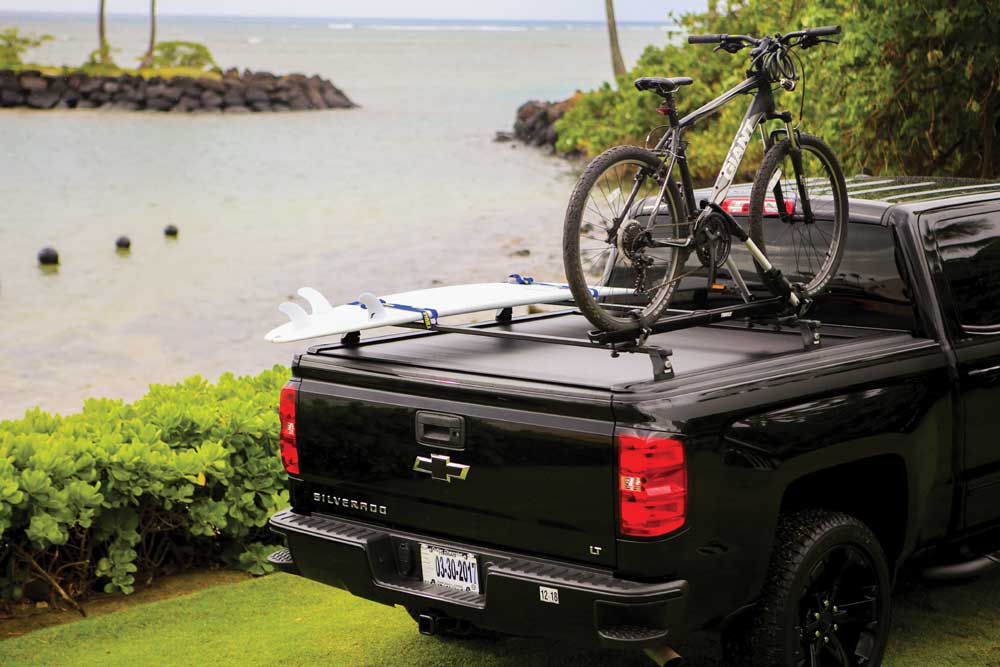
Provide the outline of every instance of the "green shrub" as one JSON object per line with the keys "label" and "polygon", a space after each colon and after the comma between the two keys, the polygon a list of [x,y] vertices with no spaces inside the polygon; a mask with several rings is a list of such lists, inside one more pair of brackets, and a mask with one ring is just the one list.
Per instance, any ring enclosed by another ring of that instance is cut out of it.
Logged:
{"label": "green shrub", "polygon": [[[804,88],[806,102],[802,129],[826,138],[837,152],[848,175],[865,165],[878,173],[939,174],[991,177],[1000,173],[1000,156],[994,147],[1000,127],[1000,52],[995,47],[1000,19],[996,4],[967,0],[806,0],[796,3],[773,3],[762,0],[728,0],[716,10],[680,17],[679,24],[689,33],[765,34],[814,26],[840,24],[844,29],[839,46],[826,45],[802,53],[808,81],[796,93],[777,95],[778,106],[792,110],[797,118]],[[593,155],[616,143],[640,143],[650,128],[664,121],[655,114],[656,96],[635,91],[631,82],[639,76],[692,76],[696,82],[678,94],[681,111],[693,110],[743,79],[748,61],[746,50],[732,56],[703,45],[688,45],[676,34],[674,44],[647,48],[634,70],[618,82],[617,90],[607,85],[588,94],[557,124],[560,151],[580,150]],[[739,99],[690,134],[689,155],[694,176],[703,183],[716,175],[747,105]],[[749,154],[743,165],[753,170],[754,158]]]}
{"label": "green shrub", "polygon": [[33,580],[75,599],[100,586],[104,591],[131,593],[139,576],[146,578],[192,566],[227,562],[259,575],[271,570],[266,561],[267,519],[288,503],[287,480],[279,457],[277,404],[280,390],[289,375],[289,369],[278,366],[255,377],[222,376],[214,386],[196,376],[172,386],[153,385],[146,396],[132,404],[106,399],[87,400],[81,413],[66,417],[54,416],[37,409],[28,411],[22,419],[0,422],[0,600],[17,600]]}
{"label": "green shrub", "polygon": [[199,43],[186,41],[169,41],[156,43],[152,62],[154,68],[185,67],[200,69],[219,69],[207,46]]}
{"label": "green shrub", "polygon": [[8,28],[0,31],[0,69],[15,69],[23,64],[22,57],[29,49],[37,47],[45,42],[55,39],[50,35],[37,36],[21,34],[18,28]]}

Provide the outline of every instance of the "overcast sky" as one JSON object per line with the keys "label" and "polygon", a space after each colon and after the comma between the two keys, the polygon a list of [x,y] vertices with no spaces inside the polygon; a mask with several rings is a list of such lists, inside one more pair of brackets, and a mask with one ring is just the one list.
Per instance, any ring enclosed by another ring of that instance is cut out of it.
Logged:
{"label": "overcast sky", "polygon": [[[604,3],[600,0],[419,0],[287,0],[283,3],[272,0],[158,0],[159,14],[262,16],[294,16],[380,18],[489,19],[524,20],[582,20],[598,21],[604,19]],[[618,21],[662,21],[670,11],[678,13],[704,9],[708,0],[615,0],[615,7]],[[0,11],[39,11],[89,13],[96,11],[98,0],[0,0]],[[146,13],[149,5],[146,0],[107,0],[108,13]]]}

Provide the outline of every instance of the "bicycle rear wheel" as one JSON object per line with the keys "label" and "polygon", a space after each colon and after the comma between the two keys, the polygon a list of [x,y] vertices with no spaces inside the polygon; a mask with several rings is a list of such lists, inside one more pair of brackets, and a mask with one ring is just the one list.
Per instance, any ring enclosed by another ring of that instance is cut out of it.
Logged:
{"label": "bicycle rear wheel", "polygon": [[754,180],[749,207],[749,236],[791,283],[801,283],[803,293],[811,298],[822,292],[837,272],[845,249],[849,214],[846,187],[840,166],[832,150],[817,137],[801,133],[799,140],[801,162],[797,168],[790,140],[785,139],[776,143],[768,150]]}
{"label": "bicycle rear wheel", "polygon": [[[675,247],[655,247],[651,242],[668,238],[686,238],[689,233],[685,205],[673,181],[663,188],[664,167],[660,158],[650,151],[635,146],[618,146],[606,151],[593,160],[580,177],[572,193],[564,222],[563,253],[566,277],[577,306],[592,324],[604,331],[648,327],[668,308],[688,252]],[[595,297],[589,288],[592,284],[633,288],[630,296],[602,298]]]}

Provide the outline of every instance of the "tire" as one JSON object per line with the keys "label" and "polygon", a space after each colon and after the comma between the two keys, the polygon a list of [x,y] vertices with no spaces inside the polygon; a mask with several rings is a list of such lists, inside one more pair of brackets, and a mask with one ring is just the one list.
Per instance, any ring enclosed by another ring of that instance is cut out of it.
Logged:
{"label": "tire", "polygon": [[[774,144],[766,153],[755,177],[751,193],[749,212],[749,236],[775,266],[792,282],[800,282],[802,292],[811,299],[824,290],[839,268],[846,243],[849,216],[847,192],[843,174],[833,151],[818,137],[801,133],[799,140],[804,162],[808,159],[806,178],[813,174],[817,182],[806,186],[806,194],[820,223],[810,224],[803,220],[801,202],[797,202],[791,223],[781,219],[775,214],[765,216],[765,201],[775,193],[768,188],[777,169],[782,168],[781,176],[792,173],[792,179],[781,179],[780,183],[785,193],[791,192],[798,200],[794,170],[788,172],[791,165],[791,143],[787,138]],[[791,240],[789,244],[779,242],[769,255],[765,235],[765,225],[784,225],[770,234],[772,240]],[[806,249],[806,232],[810,242],[814,239],[820,245]],[[801,253],[795,241],[796,232],[803,241]],[[785,249],[784,257],[777,253]],[[815,237],[811,234],[813,229],[817,230]],[[797,278],[808,278],[802,282]]]}
{"label": "tire", "polygon": [[881,664],[890,627],[891,602],[889,569],[883,550],[872,531],[859,520],[846,514],[817,510],[808,510],[780,517],[775,547],[763,592],[754,613],[750,641],[753,665],[775,667],[843,665],[847,667],[877,667]]}
{"label": "tire", "polygon": [[[621,175],[631,169],[650,173],[639,184],[640,192],[659,192],[664,169],[662,160],[653,152],[634,146],[618,146],[608,150],[598,156],[589,164],[576,183],[568,205],[564,223],[563,255],[566,278],[578,308],[595,327],[604,331],[634,329],[651,325],[670,304],[687,252],[674,248],[650,250],[644,257],[656,258],[661,264],[651,268],[662,272],[661,284],[647,297],[641,294],[637,286],[637,298],[645,300],[630,311],[626,308],[612,309],[608,306],[609,300],[599,301],[589,289],[587,268],[603,268],[601,284],[610,284],[615,275],[630,270],[635,276],[630,260],[621,256],[615,245],[587,234],[606,232],[613,226],[613,215],[603,230],[598,229],[601,205],[593,198],[595,189],[619,171],[619,187],[610,199],[626,204],[628,198],[620,195],[632,187]],[[688,227],[686,206],[673,180],[667,183],[664,198],[669,216],[659,212],[654,223],[656,231],[646,228],[651,234],[681,238],[686,237]],[[608,256],[603,265],[585,267],[587,250],[581,251],[581,237],[590,239],[599,247],[604,242]],[[628,211],[620,211],[622,225],[634,220],[638,224],[638,211],[645,202],[647,213],[652,207],[649,196],[636,196]],[[607,207],[613,211],[614,205],[609,203]],[[609,202],[605,192],[604,201]],[[629,296],[630,303],[636,300]]]}

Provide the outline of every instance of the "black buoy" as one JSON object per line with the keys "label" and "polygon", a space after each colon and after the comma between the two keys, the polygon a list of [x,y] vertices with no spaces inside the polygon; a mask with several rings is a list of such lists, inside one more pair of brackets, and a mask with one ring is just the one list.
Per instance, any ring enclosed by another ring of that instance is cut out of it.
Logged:
{"label": "black buoy", "polygon": [[168,224],[164,229],[164,235],[171,238],[176,238],[178,235],[178,228],[172,224]]}
{"label": "black buoy", "polygon": [[46,246],[39,251],[37,256],[40,264],[45,265],[59,265],[59,256],[57,250],[50,246]]}
{"label": "black buoy", "polygon": [[129,250],[131,245],[130,239],[126,236],[121,236],[116,239],[115,244],[117,249],[122,251]]}

